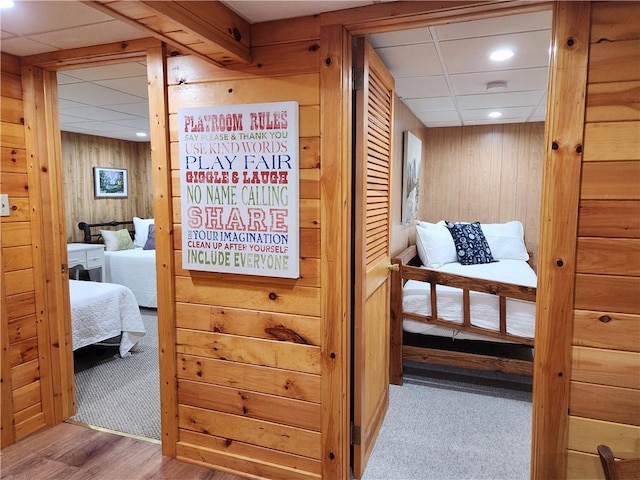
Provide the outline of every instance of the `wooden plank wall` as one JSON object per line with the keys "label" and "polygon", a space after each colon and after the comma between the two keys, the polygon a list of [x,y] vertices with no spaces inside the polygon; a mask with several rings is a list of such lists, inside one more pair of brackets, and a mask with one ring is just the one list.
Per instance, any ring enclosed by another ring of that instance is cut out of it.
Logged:
{"label": "wooden plank wall", "polygon": [[533,253],[534,265],[537,259],[539,237],[540,205],[542,182],[542,167],[544,156],[544,123],[532,123],[472,126],[462,127],[432,128],[427,129],[426,156],[423,162],[419,215],[422,220],[436,222],[442,219],[453,221],[478,221],[486,223],[495,223],[518,220],[524,225],[526,248]]}
{"label": "wooden plank wall", "polygon": [[[401,198],[403,175],[403,135],[405,131],[410,131],[422,141],[422,168],[420,172],[424,175],[428,141],[427,136],[427,129],[400,98],[396,96],[393,131],[393,157],[397,160],[392,163],[392,196],[390,225],[391,229],[390,240],[390,252],[392,257],[398,254],[411,244],[415,244],[415,225],[405,225],[401,223],[402,202]],[[422,183],[420,189],[420,195],[424,192]]]}
{"label": "wooden plank wall", "polygon": [[33,237],[39,230],[32,220],[31,210],[37,199],[38,190],[31,188],[30,167],[25,148],[25,135],[20,62],[18,58],[2,53],[1,62],[1,137],[0,192],[9,195],[10,217],[0,217],[2,264],[0,279],[2,283],[2,317],[0,327],[2,331],[2,448],[46,426],[44,410],[48,399],[43,396],[43,385],[41,381],[41,361],[39,346],[42,342],[36,296],[43,293],[38,291],[34,265],[34,245],[38,243]]}
{"label": "wooden plank wall", "polygon": [[[176,315],[178,395],[178,434],[176,452],[178,458],[259,477],[297,479],[319,478],[322,470],[322,402],[320,242],[320,142],[319,27],[316,20],[292,30],[284,24],[257,32],[252,50],[254,63],[245,67],[216,68],[193,57],[170,57],[167,61],[171,147]],[[181,236],[177,109],[181,107],[281,101],[299,101],[300,157],[300,232],[301,278],[294,280],[187,271],[181,268]],[[266,32],[280,34],[274,44],[274,37]]]}
{"label": "wooden plank wall", "polygon": [[[151,187],[151,155],[149,142],[135,142],[69,132],[61,132],[66,222],[67,242],[82,242],[82,233],[77,227],[78,222],[97,223],[111,221],[129,221],[135,216],[150,219],[153,215],[153,201]],[[128,173],[129,194],[127,198],[94,198],[93,166],[112,168],[126,168]]]}
{"label": "wooden plank wall", "polygon": [[640,111],[637,106],[640,93],[640,2],[597,2],[592,5],[585,134],[578,229],[571,381],[568,423],[569,427],[567,479],[602,479],[603,476],[595,448],[601,443],[608,444],[618,458],[640,457],[640,133]]}

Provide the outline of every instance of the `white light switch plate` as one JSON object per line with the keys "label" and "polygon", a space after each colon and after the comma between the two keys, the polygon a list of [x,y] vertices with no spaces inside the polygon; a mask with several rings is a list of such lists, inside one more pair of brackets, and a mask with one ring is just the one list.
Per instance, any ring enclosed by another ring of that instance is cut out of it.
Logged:
{"label": "white light switch plate", "polygon": [[0,216],[10,216],[9,199],[8,194],[0,194]]}

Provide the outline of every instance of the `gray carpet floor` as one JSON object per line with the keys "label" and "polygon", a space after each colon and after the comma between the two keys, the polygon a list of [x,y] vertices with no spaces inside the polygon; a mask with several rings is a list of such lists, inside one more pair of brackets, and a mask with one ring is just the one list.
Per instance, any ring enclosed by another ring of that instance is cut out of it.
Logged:
{"label": "gray carpet floor", "polygon": [[137,350],[130,356],[120,359],[117,347],[105,347],[91,346],[74,353],[77,413],[72,419],[78,422],[153,439],[160,439],[160,413],[157,314],[155,310],[141,308],[146,334],[139,343]]}
{"label": "gray carpet floor", "polygon": [[[405,384],[401,387],[390,385],[390,405],[362,480],[524,480],[529,478],[531,426],[531,379],[493,374],[481,374],[443,368],[425,369],[422,365],[405,365]],[[77,413],[72,419],[79,422],[153,439],[161,439],[156,310],[141,309],[147,333],[130,357],[119,358],[116,347],[89,347],[75,353]]]}
{"label": "gray carpet floor", "polygon": [[413,373],[406,375],[403,387],[391,385],[389,408],[362,480],[525,480],[529,478],[531,439],[531,394],[530,379],[489,374],[451,373],[445,369],[432,372],[417,372],[408,368]]}

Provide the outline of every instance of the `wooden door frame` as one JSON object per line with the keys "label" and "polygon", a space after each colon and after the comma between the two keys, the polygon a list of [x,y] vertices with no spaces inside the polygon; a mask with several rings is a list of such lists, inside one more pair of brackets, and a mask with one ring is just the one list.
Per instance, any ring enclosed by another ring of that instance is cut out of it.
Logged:
{"label": "wooden door frame", "polygon": [[[47,425],[54,426],[75,414],[75,393],[71,330],[71,320],[67,276],[66,226],[63,194],[62,163],[56,73],[65,69],[97,66],[146,59],[149,88],[149,101],[152,183],[156,229],[156,249],[162,259],[172,259],[171,220],[172,216],[170,155],[166,81],[166,53],[164,45],[156,39],[142,39],[127,42],[55,52],[21,58],[25,118],[29,119],[26,125],[26,149],[32,161],[31,170],[40,173],[41,178],[37,184],[42,201],[39,224],[42,236],[52,240],[45,242],[40,239],[42,248],[37,256],[42,259],[43,287],[46,298],[45,340],[39,345],[41,359],[52,368],[50,395],[53,399],[53,406],[46,409]],[[173,276],[173,261],[157,262],[158,315],[160,360],[162,441],[164,455],[175,456],[175,442],[177,438],[175,360],[175,344],[172,340],[175,328]]]}
{"label": "wooden door frame", "polygon": [[[539,277],[547,286],[539,291],[536,327],[536,343],[545,346],[535,352],[532,428],[531,479],[562,478],[566,475],[567,408],[569,397],[571,362],[570,354],[575,262],[575,236],[577,231],[578,193],[580,186],[580,170],[576,163],[580,158],[583,135],[584,101],[586,93],[586,66],[588,59],[590,2],[539,2],[514,5],[507,2],[479,5],[463,1],[455,5],[426,5],[421,2],[410,2],[404,16],[393,10],[399,8],[397,4],[378,4],[347,16],[335,13],[321,15],[321,25],[345,28],[346,37],[428,26],[545,10],[553,10],[552,38],[554,42],[549,69],[549,88],[545,129],[545,173],[543,177],[541,220],[546,237],[540,236]],[[340,129],[345,126],[326,115],[322,124],[321,152],[336,151],[337,146],[329,144],[330,140],[341,139],[343,149],[347,146],[347,135],[340,137]],[[352,91],[342,104],[344,111],[352,106]],[[344,341],[349,340],[348,321],[340,331]],[[321,111],[336,112],[332,104],[321,102]],[[342,156],[342,163],[350,164],[346,171],[351,176],[351,159]],[[571,93],[570,107],[564,101],[566,92]],[[555,175],[562,175],[563,185],[556,181]],[[343,448],[348,448],[349,440],[345,434]],[[343,60],[343,68],[352,68]],[[346,206],[350,197],[343,197]],[[348,411],[343,401],[343,411]],[[330,57],[321,57],[327,62]]]}

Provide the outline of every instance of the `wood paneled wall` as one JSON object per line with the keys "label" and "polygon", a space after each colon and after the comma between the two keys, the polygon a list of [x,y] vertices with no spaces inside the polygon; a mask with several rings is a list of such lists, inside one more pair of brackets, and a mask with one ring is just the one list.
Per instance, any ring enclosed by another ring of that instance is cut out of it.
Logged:
{"label": "wood paneled wall", "polygon": [[[330,409],[323,405],[323,323],[331,320],[321,318],[321,242],[320,73],[319,26],[315,19],[311,28],[292,31],[285,26],[277,29],[281,43],[260,45],[261,34],[254,36],[253,63],[245,67],[219,69],[192,57],[172,57],[167,60],[171,147],[174,249],[176,312],[177,413],[178,433],[175,451],[179,458],[264,478],[309,479],[321,476],[323,461],[323,417]],[[300,278],[296,280],[187,271],[181,268],[181,227],[177,111],[181,107],[286,101],[299,101],[300,163]]]}
{"label": "wood paneled wall", "polygon": [[[391,256],[397,255],[409,245],[415,243],[415,225],[403,225],[401,221],[402,203],[403,161],[403,135],[405,131],[409,131],[418,137],[422,142],[422,165],[421,172],[424,176],[427,154],[427,129],[424,125],[409,109],[405,103],[396,96],[395,102],[394,129],[393,136],[394,140],[393,145],[392,179],[391,192],[392,196],[390,225],[391,229],[390,250]],[[420,195],[423,195],[423,182],[420,186]]]}
{"label": "wood paneled wall", "polygon": [[640,2],[598,2],[592,4],[584,149],[578,227],[571,380],[568,423],[569,427],[567,479],[603,479],[603,474],[597,457],[596,446],[601,443],[608,444],[618,458],[640,458],[640,112],[637,107],[640,87],[640,26],[638,22]]}
{"label": "wood paneled wall", "polygon": [[496,223],[518,220],[524,225],[526,248],[533,253],[534,263],[537,258],[542,177],[544,123],[524,123],[520,124],[486,125],[462,127],[429,128],[427,132],[425,157],[423,161],[419,214],[421,220],[436,222],[442,219],[453,221],[479,221],[485,223]]}
{"label": "wood paneled wall", "polygon": [[[79,222],[97,223],[111,221],[130,221],[135,216],[150,219],[153,215],[153,203],[151,185],[151,171],[150,144],[146,142],[135,142],[69,132],[61,132],[65,202],[67,242],[82,242],[82,232],[76,227]],[[127,168],[129,193],[128,198],[94,198],[93,167]]]}
{"label": "wood paneled wall", "polygon": [[46,423],[45,410],[52,394],[48,388],[46,375],[48,354],[41,350],[47,341],[43,324],[42,293],[36,268],[37,259],[34,254],[39,243],[40,228],[35,213],[40,211],[37,185],[34,181],[32,167],[25,148],[25,134],[20,62],[18,58],[2,53],[1,60],[1,137],[0,192],[9,195],[10,217],[0,217],[2,264],[0,279],[2,286],[2,313],[0,327],[2,338],[1,366],[2,374],[1,390],[2,412],[2,447],[10,444],[44,427]]}

